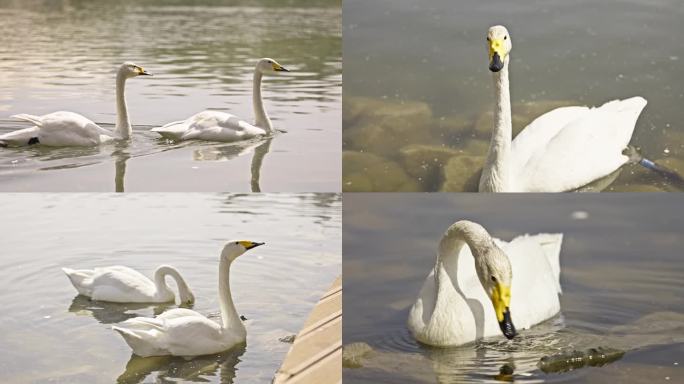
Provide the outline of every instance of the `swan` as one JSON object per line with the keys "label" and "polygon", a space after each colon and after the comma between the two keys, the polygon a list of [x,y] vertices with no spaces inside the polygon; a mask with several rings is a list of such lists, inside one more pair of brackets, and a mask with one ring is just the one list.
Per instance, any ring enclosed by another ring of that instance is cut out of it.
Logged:
{"label": "swan", "polygon": [[261,86],[262,76],[266,73],[273,72],[290,71],[269,57],[258,60],[254,70],[253,81],[253,105],[255,117],[255,123],[251,124],[231,114],[218,111],[206,110],[194,115],[187,119],[170,123],[160,127],[154,128],[150,131],[159,133],[163,138],[176,141],[191,140],[200,140],[226,142],[232,142],[272,134],[274,130],[271,121],[264,108],[261,93]]}
{"label": "swan", "polygon": [[489,68],[493,75],[495,94],[494,127],[486,160],[479,184],[479,192],[558,192],[574,190],[615,171],[630,160],[623,152],[630,140],[637,120],[647,101],[639,96],[623,100],[613,100],[595,108],[576,106],[557,108],[535,119],[511,142],[512,126],[508,68],[510,63],[511,37],[504,26],[493,26],[488,30]]}
{"label": "swan", "polygon": [[462,345],[482,338],[497,335],[500,331],[509,340],[517,334],[514,324],[519,328],[526,329],[552,317],[560,311],[559,295],[561,291],[559,279],[560,271],[559,256],[563,234],[544,234],[519,236],[508,242],[493,239],[484,227],[474,222],[463,220],[450,225],[439,244],[436,264],[425,280],[417,300],[409,312],[408,328],[418,341],[425,344],[442,347]]}
{"label": "swan", "polygon": [[88,118],[74,112],[60,111],[40,116],[25,114],[18,114],[11,117],[31,123],[35,126],[0,135],[0,146],[24,146],[38,144],[55,147],[68,146],[94,146],[114,140],[129,140],[133,131],[129,119],[124,92],[126,79],[140,76],[152,76],[141,67],[131,62],[124,62],[117,70],[116,83],[117,122],[113,132],[99,126]]}
{"label": "swan", "polygon": [[188,309],[177,308],[165,312],[155,318],[149,318],[139,317],[127,320],[112,329],[120,334],[131,348],[134,354],[144,357],[169,355],[186,357],[213,354],[227,350],[234,346],[246,342],[246,330],[234,306],[230,290],[229,281],[230,266],[235,259],[249,250],[264,244],[250,241],[231,241],[225,245],[221,253],[219,268],[219,294],[222,323],[218,324],[199,313]]}
{"label": "swan", "polygon": [[75,270],[67,268],[61,268],[80,295],[86,296],[94,300],[122,303],[164,303],[176,300],[175,296],[165,281],[166,276],[170,276],[175,280],[178,287],[181,304],[192,304],[195,298],[186,282],[177,270],[171,266],[161,265],[154,271],[154,282],[136,270],[123,266],[113,266],[100,268]]}

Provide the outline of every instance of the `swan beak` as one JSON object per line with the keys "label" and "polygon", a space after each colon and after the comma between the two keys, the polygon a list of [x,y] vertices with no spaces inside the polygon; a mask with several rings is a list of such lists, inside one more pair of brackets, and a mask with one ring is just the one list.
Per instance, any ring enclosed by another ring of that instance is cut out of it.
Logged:
{"label": "swan beak", "polygon": [[254,248],[265,244],[264,242],[258,243],[260,242],[255,242],[245,241],[240,243],[244,246],[246,250],[249,250]]}
{"label": "swan beak", "polygon": [[148,72],[143,68],[141,67],[137,67],[139,77],[144,75],[148,76],[152,76],[152,74]]}
{"label": "swan beak", "polygon": [[516,334],[515,326],[513,325],[509,308],[510,304],[510,287],[501,284],[497,284],[492,291],[492,303],[493,303],[499,325],[502,332],[507,339],[512,339]]}
{"label": "swan beak", "polygon": [[490,71],[494,72],[498,72],[502,69],[504,65],[499,54],[500,53],[494,52],[491,58],[489,66]]}
{"label": "swan beak", "polygon": [[273,63],[273,70],[275,71],[279,71],[290,72],[289,70],[282,66],[276,63]]}
{"label": "swan beak", "polygon": [[495,72],[499,72],[503,68],[504,64],[503,60],[506,54],[504,50],[505,45],[504,44],[503,39],[494,39],[492,38],[489,42],[489,67],[490,71]]}

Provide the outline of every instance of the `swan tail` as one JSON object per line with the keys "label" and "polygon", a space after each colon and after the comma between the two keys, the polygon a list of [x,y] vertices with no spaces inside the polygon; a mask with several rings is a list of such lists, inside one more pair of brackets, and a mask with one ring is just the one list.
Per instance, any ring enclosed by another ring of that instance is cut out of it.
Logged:
{"label": "swan tail", "polygon": [[91,270],[76,270],[68,268],[62,268],[62,271],[65,273],[76,290],[82,295],[90,296],[91,292],[88,280],[92,277],[93,271]]}
{"label": "swan tail", "polygon": [[41,117],[33,115],[27,114],[16,114],[9,117],[16,119],[25,121],[30,122],[34,124],[39,127],[43,126],[42,125],[42,121]]}
{"label": "swan tail", "polygon": [[175,140],[179,140],[187,130],[187,125],[185,120],[168,123],[163,126],[154,128],[149,131],[155,132],[161,135],[163,138]]}
{"label": "swan tail", "polygon": [[554,280],[556,282],[558,294],[563,292],[560,284],[560,252],[563,238],[563,234],[541,234],[536,237],[538,242],[542,248],[550,266],[553,274]]}
{"label": "swan tail", "polygon": [[120,334],[132,350],[134,354],[144,357],[168,355],[169,353],[165,349],[158,346],[154,343],[155,338],[154,331],[138,329],[133,329],[117,326],[113,326],[112,329],[113,330]]}
{"label": "swan tail", "polygon": [[617,112],[626,112],[630,111],[635,112],[639,114],[643,108],[647,105],[647,101],[642,97],[637,96],[626,99],[620,100],[613,100],[605,103],[599,108],[603,108],[613,110]]}
{"label": "swan tail", "polygon": [[4,134],[0,136],[0,146],[7,147],[26,146],[39,143],[38,137],[39,131],[39,127],[35,126],[32,127],[21,129]]}

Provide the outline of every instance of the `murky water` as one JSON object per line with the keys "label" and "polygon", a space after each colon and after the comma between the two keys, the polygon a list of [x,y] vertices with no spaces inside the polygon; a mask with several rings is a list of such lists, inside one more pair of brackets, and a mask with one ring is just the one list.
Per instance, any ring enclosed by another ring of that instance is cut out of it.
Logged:
{"label": "murky water", "polygon": [[[114,75],[120,63],[129,60],[143,66],[155,76],[129,79],[126,89],[130,117],[134,128],[133,140],[129,146],[105,146],[94,149],[0,149],[0,189],[11,191],[231,191],[336,191],[340,189],[341,85],[341,8],[339,2],[307,0],[283,2],[185,1],[8,1],[0,0],[0,133],[29,126],[9,119],[10,114],[27,113],[38,115],[63,110],[78,112],[110,129],[115,121]],[[264,76],[263,95],[265,106],[277,129],[287,130],[267,143],[259,142],[244,146],[194,142],[177,145],[165,142],[149,131],[151,127],[186,118],[205,109],[223,110],[252,121],[252,75],[255,62],[260,57],[273,57],[293,72]]]}
{"label": "murky water", "polygon": [[[609,100],[637,95],[645,97],[649,103],[637,123],[632,143],[641,147],[644,154],[684,174],[684,140],[681,105],[684,100],[684,81],[681,76],[684,48],[680,41],[684,9],[677,0],[655,1],[639,0],[602,3],[586,0],[569,3],[561,0],[543,1],[451,1],[383,0],[375,1],[352,0],[344,2],[344,147],[345,151],[343,189],[350,191],[474,191],[478,185],[469,181],[482,165],[492,127],[493,92],[491,74],[487,67],[485,36],[489,26],[501,23],[509,28],[514,46],[511,55],[511,89],[514,133],[542,113],[562,105],[599,105]],[[682,186],[652,175],[635,166],[627,166],[606,191],[682,191]]]}
{"label": "murky water", "polygon": [[[281,342],[279,338],[297,333],[314,305],[341,271],[341,202],[338,194],[285,195],[167,194],[7,194],[0,200],[2,248],[0,262],[3,278],[0,284],[0,380],[4,383],[125,383],[176,382],[265,383],[270,381],[291,345]],[[122,338],[110,329],[112,325],[134,316],[150,316],[176,306],[111,304],[90,301],[78,295],[60,269],[65,266],[87,268],[120,264],[135,268],[149,276],[160,263],[176,266],[197,296],[193,310],[220,319],[217,288],[219,254],[224,243],[232,239],[249,239],[268,243],[237,260],[231,271],[231,288],[237,311],[246,318],[247,345],[222,354],[187,360],[180,358],[142,358],[133,356]]]}
{"label": "murky water", "polygon": [[[682,381],[684,358],[684,285],[681,278],[684,273],[680,244],[683,200],[678,194],[598,195],[552,195],[500,196],[428,194],[347,194],[344,203],[344,343],[366,342],[375,350],[361,359],[362,368],[344,368],[344,383],[448,383],[516,381],[656,383]],[[481,223],[495,236],[507,240],[524,233],[559,232],[564,234],[561,256],[561,314],[522,333],[510,342],[499,336],[461,347],[438,349],[419,345],[410,334],[406,325],[409,310],[435,260],[436,246],[446,228],[453,222],[465,218]],[[627,351],[621,359],[601,367],[587,367],[564,373],[544,373],[537,366],[540,358],[570,350],[582,351],[601,346]],[[502,374],[513,369],[513,375]]]}

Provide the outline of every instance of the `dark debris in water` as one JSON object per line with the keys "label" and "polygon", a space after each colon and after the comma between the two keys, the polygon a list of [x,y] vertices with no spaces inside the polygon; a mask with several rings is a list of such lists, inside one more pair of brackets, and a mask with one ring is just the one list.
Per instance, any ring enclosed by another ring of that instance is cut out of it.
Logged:
{"label": "dark debris in water", "polygon": [[622,358],[625,352],[620,350],[608,347],[599,347],[597,348],[591,348],[584,351],[580,351],[574,350],[570,352],[566,352],[542,357],[538,363],[538,367],[545,373],[562,373],[589,366],[602,366],[616,361]]}
{"label": "dark debris in water", "polygon": [[280,342],[287,343],[291,344],[294,343],[296,336],[297,335],[293,334],[291,335],[285,336],[279,339]]}

